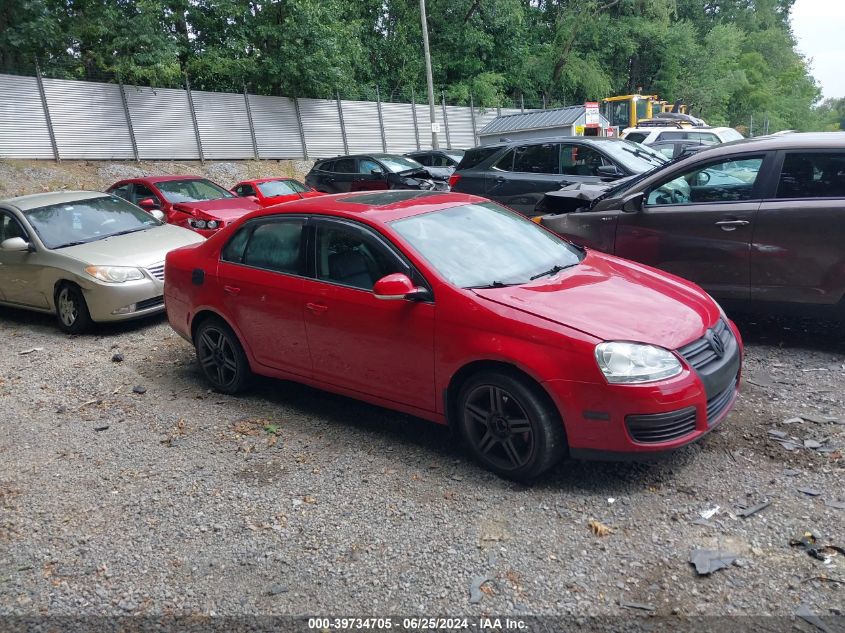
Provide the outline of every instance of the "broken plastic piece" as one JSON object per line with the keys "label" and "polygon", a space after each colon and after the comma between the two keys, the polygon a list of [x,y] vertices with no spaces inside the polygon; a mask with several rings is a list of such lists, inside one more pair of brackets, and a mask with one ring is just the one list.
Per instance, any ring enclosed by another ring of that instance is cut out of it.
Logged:
{"label": "broken plastic piece", "polygon": [[689,562],[695,566],[698,575],[708,575],[717,570],[728,567],[739,557],[729,552],[720,550],[700,549],[696,549],[691,552]]}

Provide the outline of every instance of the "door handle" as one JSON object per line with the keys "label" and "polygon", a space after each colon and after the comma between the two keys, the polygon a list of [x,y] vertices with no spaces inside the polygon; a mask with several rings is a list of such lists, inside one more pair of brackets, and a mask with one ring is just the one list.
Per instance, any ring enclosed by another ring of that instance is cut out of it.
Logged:
{"label": "door handle", "polygon": [[235,296],[239,295],[241,289],[237,287],[227,285],[223,285],[223,291],[230,295]]}
{"label": "door handle", "polygon": [[306,308],[315,314],[321,314],[328,310],[328,306],[310,302],[306,304]]}
{"label": "door handle", "polygon": [[720,226],[723,230],[728,231],[734,231],[737,227],[746,226],[750,224],[750,222],[745,220],[723,220],[715,222],[715,226]]}
{"label": "door handle", "polygon": [[495,179],[495,181],[501,183],[501,182],[505,182],[506,179],[502,176],[497,176]]}

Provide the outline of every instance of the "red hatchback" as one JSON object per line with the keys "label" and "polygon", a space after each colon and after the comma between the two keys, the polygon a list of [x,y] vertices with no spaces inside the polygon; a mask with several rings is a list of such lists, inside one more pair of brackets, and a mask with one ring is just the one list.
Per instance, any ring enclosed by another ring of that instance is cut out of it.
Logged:
{"label": "red hatchback", "polygon": [[523,217],[485,199],[463,194],[411,191],[388,192],[341,194],[289,203],[249,215],[199,245],[169,252],[165,269],[165,303],[171,327],[195,345],[201,370],[215,389],[231,394],[243,389],[251,372],[297,381],[457,427],[480,463],[503,476],[527,480],[546,470],[567,453],[577,457],[610,458],[659,453],[699,439],[724,419],[736,399],[742,352],[739,333],[715,301],[694,284],[645,266],[574,246]]}
{"label": "red hatchback", "polygon": [[250,180],[240,182],[230,189],[235,195],[252,199],[263,207],[267,207],[286,202],[325,195],[292,178],[280,178],[276,177]]}
{"label": "red hatchback", "polygon": [[157,209],[163,212],[168,223],[186,227],[206,237],[213,235],[221,228],[248,213],[261,208],[256,201],[238,197],[210,180],[199,176],[153,176],[123,180],[116,183],[107,189],[108,193],[121,197],[149,212]]}

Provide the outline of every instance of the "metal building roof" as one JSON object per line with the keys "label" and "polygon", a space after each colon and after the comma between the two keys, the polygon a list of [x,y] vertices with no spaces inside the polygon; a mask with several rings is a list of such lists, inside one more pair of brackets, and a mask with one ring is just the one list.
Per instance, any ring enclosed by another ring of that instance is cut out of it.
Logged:
{"label": "metal building roof", "polygon": [[585,108],[582,104],[566,107],[544,110],[538,110],[497,117],[485,126],[477,135],[484,136],[519,130],[528,130],[569,126],[576,122],[585,112]]}

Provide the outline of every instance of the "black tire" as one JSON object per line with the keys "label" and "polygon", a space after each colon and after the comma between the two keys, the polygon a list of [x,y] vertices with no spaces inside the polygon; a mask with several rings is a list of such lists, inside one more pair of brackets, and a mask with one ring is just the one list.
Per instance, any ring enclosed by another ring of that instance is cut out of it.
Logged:
{"label": "black tire", "polygon": [[56,315],[60,329],[71,334],[80,334],[90,329],[93,323],[84,296],[78,286],[70,283],[64,283],[57,288],[55,296]]}
{"label": "black tire", "polygon": [[533,381],[516,373],[485,371],[469,378],[463,385],[459,393],[456,411],[457,424],[474,457],[486,468],[505,478],[521,481],[530,481],[555,465],[566,453],[566,437],[560,415],[546,393]]}
{"label": "black tire", "polygon": [[208,318],[201,323],[195,332],[194,339],[198,365],[204,376],[217,391],[228,394],[234,394],[245,390],[251,375],[249,364],[244,351],[235,333],[222,320],[215,318]]}

